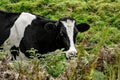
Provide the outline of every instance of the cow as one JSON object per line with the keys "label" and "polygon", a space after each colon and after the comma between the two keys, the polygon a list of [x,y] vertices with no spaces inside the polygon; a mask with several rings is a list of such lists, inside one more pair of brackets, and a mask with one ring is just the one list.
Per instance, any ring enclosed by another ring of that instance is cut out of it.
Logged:
{"label": "cow", "polygon": [[49,52],[55,51],[56,49],[60,49],[64,48],[64,49],[66,52],[66,57],[69,58],[76,55],[77,51],[75,47],[75,39],[78,33],[79,32],[83,32],[87,31],[90,27],[91,26],[86,23],[83,23],[77,24],[75,20],[71,17],[64,17],[57,20],[50,20],[45,18],[41,16],[26,12],[16,13],[10,12],[0,11],[0,46],[3,46],[3,49],[6,50],[14,50],[14,49],[18,51],[16,54],[14,51],[10,53],[14,56],[15,59],[16,55],[18,56],[20,54],[18,54],[19,52],[23,53],[26,57],[30,58],[30,53],[27,52],[27,50],[29,50],[32,48],[36,49],[38,53],[43,54]]}

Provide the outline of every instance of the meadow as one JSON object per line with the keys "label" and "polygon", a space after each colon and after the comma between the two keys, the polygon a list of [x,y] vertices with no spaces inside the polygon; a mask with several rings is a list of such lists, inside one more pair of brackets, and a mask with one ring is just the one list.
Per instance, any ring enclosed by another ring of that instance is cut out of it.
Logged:
{"label": "meadow", "polygon": [[78,53],[76,57],[74,57],[70,60],[66,59],[65,55],[63,50],[57,50],[48,54],[42,55],[40,55],[44,57],[37,59],[35,54],[35,50],[30,50],[30,53],[34,54],[33,55],[33,59],[29,59],[25,61],[9,61],[7,55],[6,57],[7,51],[0,50],[0,80],[53,80],[120,80],[120,0],[0,0],[0,10],[3,10],[9,12],[28,12],[42,16],[49,19],[56,20],[62,17],[69,16],[73,17],[77,22],[78,23],[86,22],[87,23],[91,26],[90,30],[84,33],[80,33],[77,35],[76,42],[76,47],[78,51]]}

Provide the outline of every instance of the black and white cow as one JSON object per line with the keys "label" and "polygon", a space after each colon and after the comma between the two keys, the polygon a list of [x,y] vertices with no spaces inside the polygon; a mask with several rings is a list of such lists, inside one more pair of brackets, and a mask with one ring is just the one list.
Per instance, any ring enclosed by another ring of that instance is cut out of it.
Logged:
{"label": "black and white cow", "polygon": [[25,56],[30,57],[30,54],[25,51],[32,49],[31,48],[37,49],[39,53],[43,54],[44,53],[50,52],[55,50],[58,49],[64,48],[66,51],[66,57],[69,58],[74,55],[76,55],[77,51],[75,47],[75,39],[78,32],[82,32],[87,31],[90,27],[89,25],[85,23],[77,24],[76,23],[74,19],[69,17],[61,18],[57,21],[55,21],[49,20],[39,16],[29,13],[25,12],[19,13],[9,13],[2,11],[0,11],[0,46],[4,45],[3,46],[3,48],[6,50],[11,50],[15,49],[20,51],[21,52],[25,54]]}

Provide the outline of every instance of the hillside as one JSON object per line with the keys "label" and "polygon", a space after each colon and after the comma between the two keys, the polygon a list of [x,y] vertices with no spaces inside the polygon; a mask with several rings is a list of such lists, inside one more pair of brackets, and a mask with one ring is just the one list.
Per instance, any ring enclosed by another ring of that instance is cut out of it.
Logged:
{"label": "hillside", "polygon": [[[49,54],[42,55],[44,58],[39,59],[35,58],[31,60],[21,61],[17,61],[9,62],[6,57],[4,57],[7,53],[7,51],[0,51],[0,61],[1,59],[0,68],[0,78],[2,79],[11,80],[15,80],[16,75],[18,79],[19,80],[48,80],[52,78],[54,79],[52,80],[120,80],[120,0],[1,0],[0,3],[0,10],[3,10],[9,12],[28,12],[42,16],[49,19],[56,20],[62,17],[69,16],[71,16],[76,19],[77,23],[87,22],[91,26],[90,30],[84,33],[79,33],[77,36],[76,41],[77,41],[76,45],[78,52],[78,53],[77,57],[76,57],[71,60],[67,60],[64,55],[62,50],[58,50]],[[34,50],[29,51],[34,54]],[[7,72],[5,73],[3,75],[3,72]]]}

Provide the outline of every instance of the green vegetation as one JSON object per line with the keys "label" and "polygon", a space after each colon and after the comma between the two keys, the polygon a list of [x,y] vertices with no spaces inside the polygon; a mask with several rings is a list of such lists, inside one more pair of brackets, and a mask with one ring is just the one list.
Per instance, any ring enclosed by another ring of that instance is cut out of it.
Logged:
{"label": "green vegetation", "polygon": [[[42,58],[38,59],[34,58],[30,60],[22,61],[18,62],[20,61],[11,62],[14,64],[11,70],[11,67],[9,68],[3,67],[6,65],[8,66],[8,62],[7,62],[6,58],[1,58],[7,53],[3,51],[0,51],[0,60],[2,60],[2,62],[6,62],[6,64],[5,64],[0,63],[0,69],[3,68],[10,70],[8,71],[13,71],[14,77],[16,73],[19,74],[18,79],[21,80],[26,80],[24,79],[31,80],[44,80],[49,79],[52,77],[56,79],[57,80],[63,80],[61,79],[68,80],[120,80],[120,0],[1,0],[0,3],[0,10],[4,10],[8,12],[28,12],[43,16],[49,19],[57,20],[61,17],[67,16],[71,16],[75,18],[77,21],[77,23],[86,22],[90,24],[92,28],[88,31],[84,33],[79,33],[77,36],[76,41],[77,41],[76,45],[78,52],[78,53],[77,57],[72,59],[73,60],[66,60],[64,53],[62,50],[58,50],[54,52],[52,52],[48,54],[42,55]],[[29,52],[34,54],[34,50],[33,50]],[[13,80],[14,78],[9,77]],[[2,74],[0,70],[0,75]]]}

